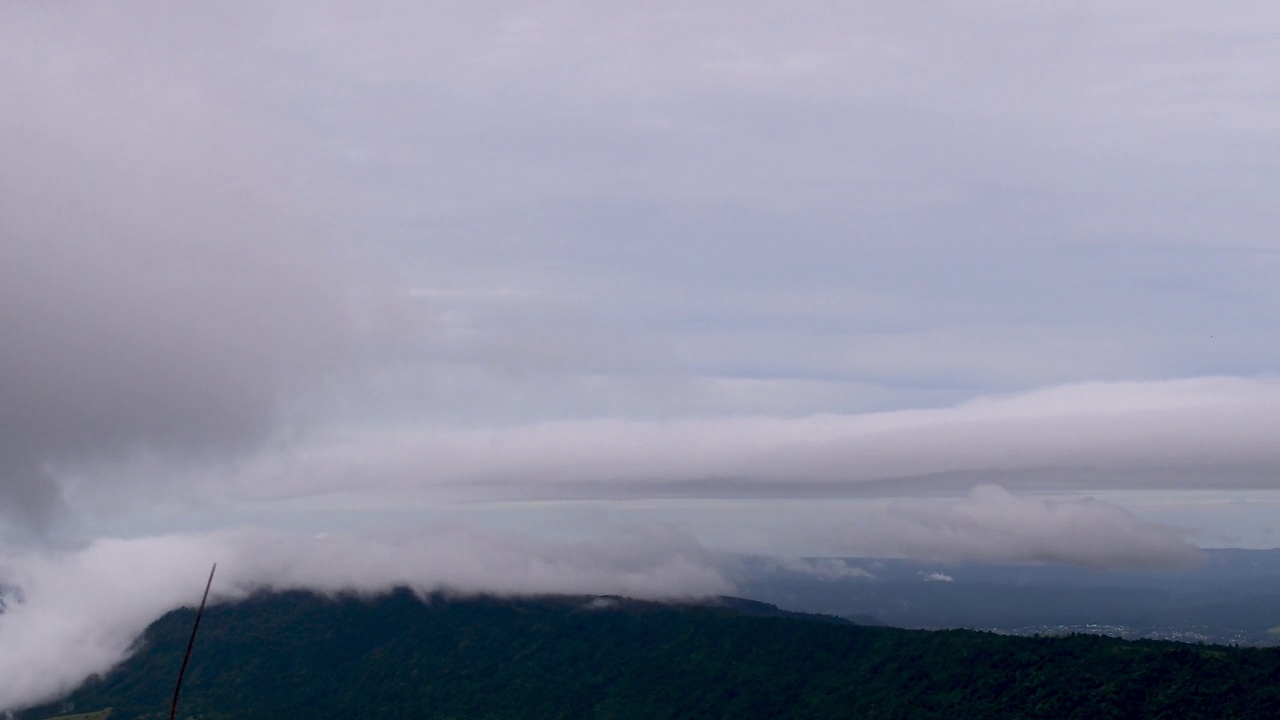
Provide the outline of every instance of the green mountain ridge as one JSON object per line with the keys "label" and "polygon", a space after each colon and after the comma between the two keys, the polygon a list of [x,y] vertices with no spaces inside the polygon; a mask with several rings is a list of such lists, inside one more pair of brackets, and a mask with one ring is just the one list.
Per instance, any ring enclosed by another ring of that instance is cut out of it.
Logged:
{"label": "green mountain ridge", "polygon": [[[971,631],[919,631],[856,625],[837,618],[785,612],[765,603],[728,598],[713,604],[668,604],[613,598],[569,597],[516,598],[419,596],[401,589],[378,598],[324,597],[300,592],[266,595],[207,609],[183,692],[179,717],[205,720],[415,718],[1254,718],[1280,717],[1280,651],[1146,641],[1128,642],[1106,637],[1019,638]],[[119,667],[55,703],[16,714],[19,720],[113,708],[111,720],[164,719],[195,611],[184,609],[167,614],[148,629],[134,654]]]}

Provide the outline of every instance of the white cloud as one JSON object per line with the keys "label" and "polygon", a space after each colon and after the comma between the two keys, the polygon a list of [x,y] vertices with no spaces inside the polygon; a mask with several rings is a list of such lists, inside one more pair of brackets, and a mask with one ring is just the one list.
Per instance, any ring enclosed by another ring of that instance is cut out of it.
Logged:
{"label": "white cloud", "polygon": [[747,417],[660,421],[586,420],[461,431],[439,426],[348,426],[264,453],[252,462],[214,472],[198,492],[256,502],[329,495],[381,503],[590,498],[893,495],[960,492],[987,480],[1016,488],[1217,488],[1272,487],[1280,467],[1280,449],[1274,429],[1280,426],[1280,383],[1270,380],[1203,378],[1153,383],[1095,383],[1049,388],[1012,396],[978,399],[951,408],[795,418]]}
{"label": "white cloud", "polygon": [[211,597],[214,603],[235,600],[258,590],[309,589],[322,592],[378,593],[399,584],[423,592],[518,594],[545,593],[612,594],[644,598],[700,598],[731,591],[732,586],[717,569],[718,557],[688,537],[659,530],[624,531],[598,542],[551,542],[534,537],[454,528],[383,538],[345,536],[311,537],[253,530],[227,530],[204,535],[177,535],[131,539],[99,539],[81,550],[68,552],[9,552],[0,554],[0,583],[20,589],[0,614],[0,707],[14,709],[52,698],[72,688],[90,674],[107,670],[122,658],[146,625],[174,606],[197,604],[210,563],[219,563]]}

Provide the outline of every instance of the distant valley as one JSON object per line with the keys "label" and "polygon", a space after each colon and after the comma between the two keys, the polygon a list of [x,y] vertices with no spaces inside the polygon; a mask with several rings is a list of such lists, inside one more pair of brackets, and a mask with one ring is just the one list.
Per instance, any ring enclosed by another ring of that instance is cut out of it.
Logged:
{"label": "distant valley", "polygon": [[1206,550],[1204,565],[1185,569],[1106,571],[1056,565],[1009,565],[858,558],[822,559],[786,564],[760,558],[745,564],[739,584],[741,594],[796,611],[830,614],[906,628],[970,628],[1024,635],[1087,632],[1125,637],[1264,646],[1280,645],[1280,635],[1272,631],[1280,625],[1280,550]]}

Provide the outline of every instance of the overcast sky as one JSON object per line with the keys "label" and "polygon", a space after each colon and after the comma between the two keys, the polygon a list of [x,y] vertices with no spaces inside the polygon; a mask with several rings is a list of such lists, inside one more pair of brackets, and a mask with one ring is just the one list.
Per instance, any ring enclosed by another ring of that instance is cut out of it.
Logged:
{"label": "overcast sky", "polygon": [[[1275,547],[1280,493],[1279,193],[1280,9],[1267,2],[875,3],[299,2],[259,1],[192,4],[141,1],[6,3],[0,10],[0,556],[0,585],[27,586],[28,613],[75,567],[108,575],[141,558],[159,587],[178,565],[238,560],[237,592],[297,567],[296,586],[371,587],[392,582],[490,589],[692,594],[729,590],[720,553],[891,555],[1149,567],[1194,561],[1195,546]],[[126,637],[90,640],[107,663],[148,618],[186,597],[176,590],[124,617],[44,605],[69,638],[108,616]],[[316,564],[316,534],[386,562]],[[14,680],[0,704],[52,691]],[[459,562],[413,563],[404,557],[459,549]],[[251,562],[264,544],[277,564]]]}

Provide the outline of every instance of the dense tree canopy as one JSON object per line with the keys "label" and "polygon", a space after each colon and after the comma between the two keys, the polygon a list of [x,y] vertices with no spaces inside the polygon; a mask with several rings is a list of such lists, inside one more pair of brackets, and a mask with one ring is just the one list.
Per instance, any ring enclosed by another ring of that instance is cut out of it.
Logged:
{"label": "dense tree canopy", "polygon": [[[328,599],[301,593],[265,596],[208,609],[183,691],[182,717],[204,720],[414,718],[1175,718],[1255,718],[1280,716],[1280,651],[1123,640],[1100,637],[1019,638],[967,631],[930,632],[859,626],[771,612],[767,606],[740,603],[712,608],[585,598],[499,599],[420,598],[403,591],[376,599]],[[117,670],[90,683],[60,703],[23,713],[22,720],[113,707],[112,720],[164,717],[193,617],[191,610],[173,611],[150,627],[138,651]]]}

